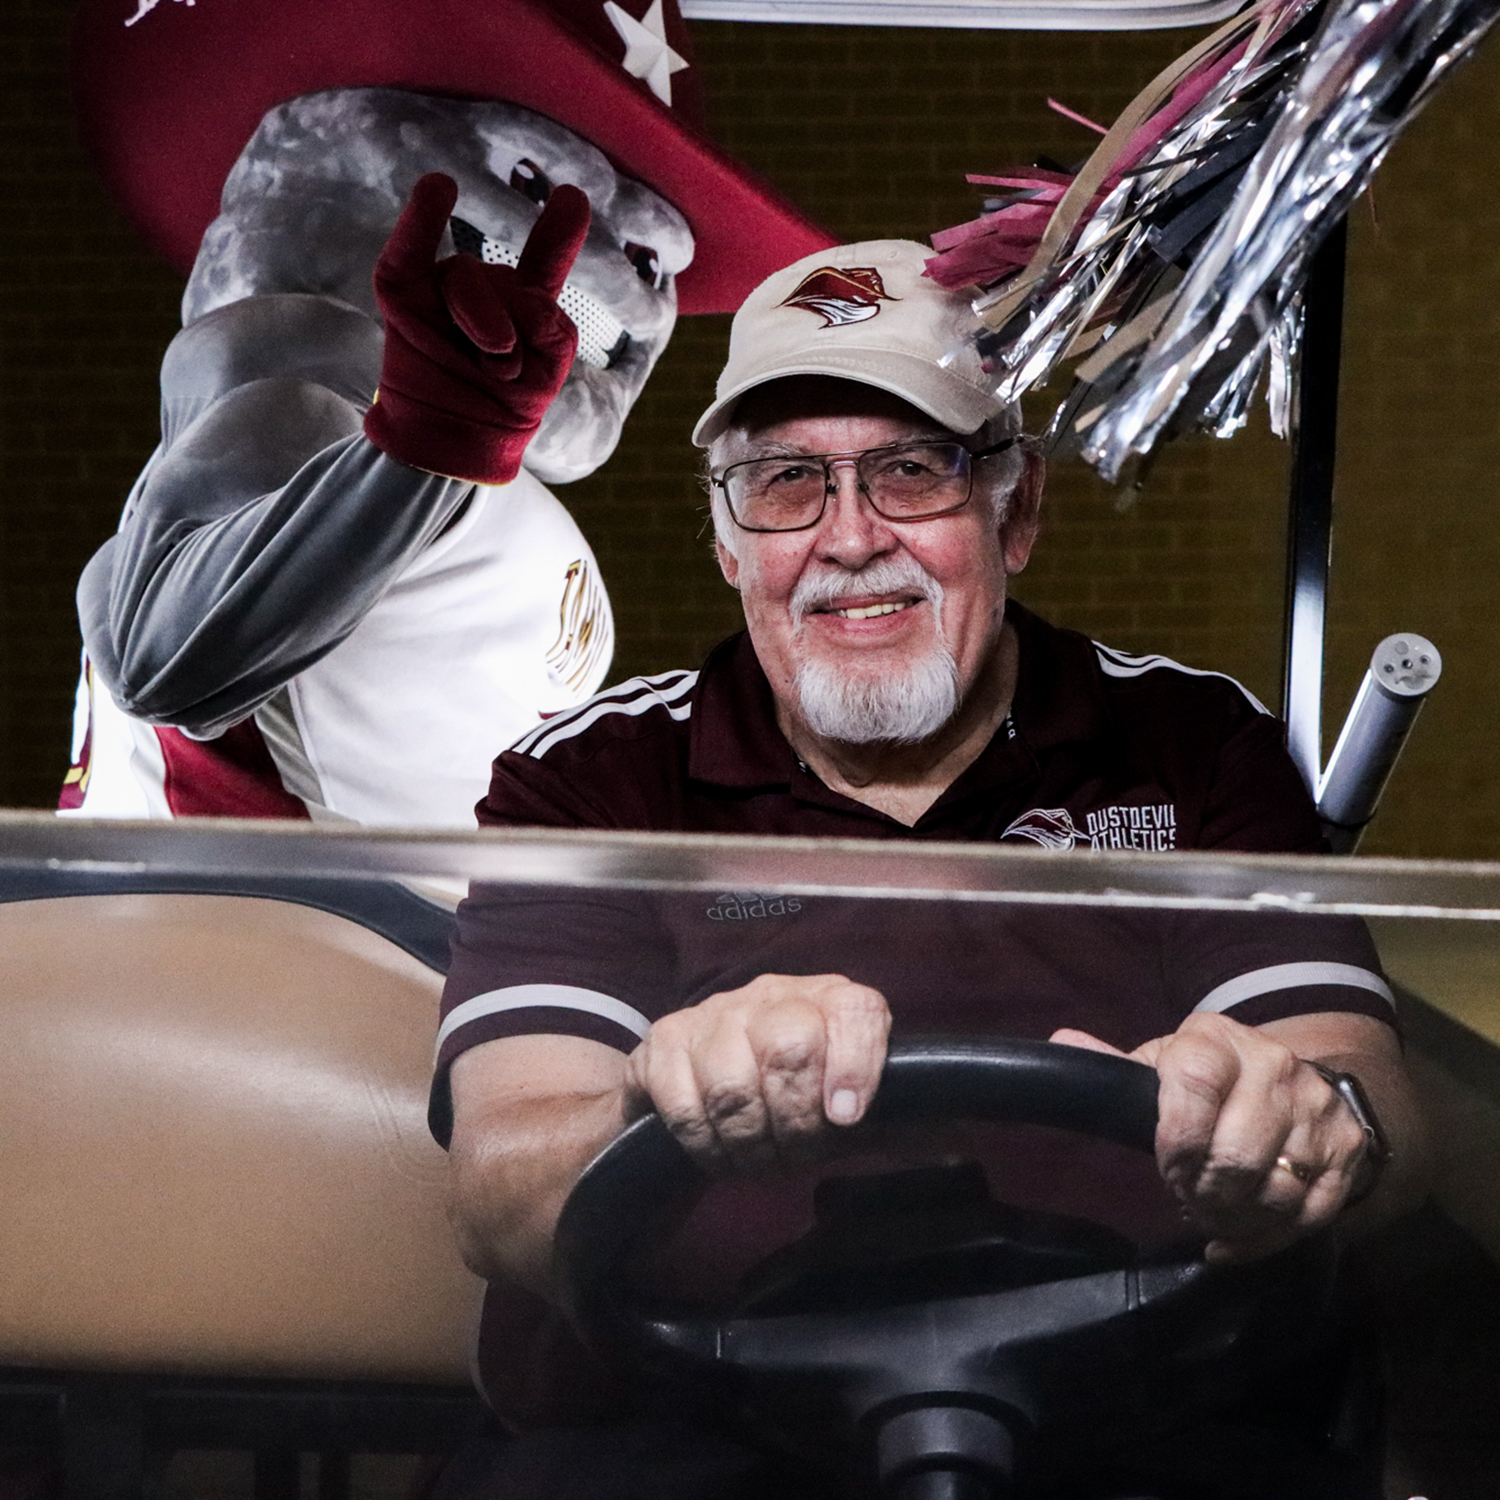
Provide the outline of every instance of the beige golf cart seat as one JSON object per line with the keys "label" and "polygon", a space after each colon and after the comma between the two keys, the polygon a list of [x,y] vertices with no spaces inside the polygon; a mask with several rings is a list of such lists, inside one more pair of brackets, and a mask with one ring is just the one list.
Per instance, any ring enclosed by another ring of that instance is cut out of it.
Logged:
{"label": "beige golf cart seat", "polygon": [[379,935],[342,917],[287,902],[234,896],[142,894],[9,902],[0,906],[0,976],[6,1044],[0,1050],[0,1264],[0,1362],[15,1365],[462,1383],[480,1284],[458,1261],[442,1208],[444,1157],[425,1129],[426,1093],[441,977]]}
{"label": "beige golf cart seat", "polygon": [[[296,1450],[325,1452],[325,1480],[353,1452],[438,1452],[479,1417],[467,1365],[483,1285],[460,1264],[443,1211],[444,1155],[426,1131],[426,1100],[441,975],[370,925],[308,905],[247,895],[131,893],[0,901],[0,1141],[0,1373],[19,1441],[49,1440],[62,1452],[69,1500],[140,1494],[147,1450],[198,1447],[258,1449],[257,1494],[296,1494]],[[259,1463],[282,1449],[282,1483],[265,1486]]]}

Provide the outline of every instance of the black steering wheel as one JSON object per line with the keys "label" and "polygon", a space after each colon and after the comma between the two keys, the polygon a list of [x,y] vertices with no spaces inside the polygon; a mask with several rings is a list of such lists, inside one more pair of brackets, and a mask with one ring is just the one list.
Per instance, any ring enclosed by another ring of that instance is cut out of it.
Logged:
{"label": "black steering wheel", "polygon": [[[633,1377],[670,1393],[675,1409],[717,1407],[770,1443],[844,1479],[856,1492],[878,1491],[894,1500],[984,1500],[1013,1494],[1029,1449],[1062,1451],[1223,1403],[1307,1342],[1330,1294],[1334,1258],[1323,1236],[1246,1267],[1210,1268],[1197,1246],[1167,1258],[1142,1259],[1131,1242],[1100,1225],[1019,1210],[990,1200],[977,1166],[822,1183],[813,1233],[753,1271],[734,1306],[706,1312],[652,1306],[631,1287],[636,1258],[662,1241],[709,1181],[655,1114],[636,1121],[601,1153],[578,1181],[558,1222],[556,1266],[565,1309],[585,1340]],[[870,1118],[891,1123],[972,1120],[1054,1126],[1151,1152],[1157,1119],[1155,1071],[1132,1060],[1033,1041],[924,1039],[892,1046]]]}

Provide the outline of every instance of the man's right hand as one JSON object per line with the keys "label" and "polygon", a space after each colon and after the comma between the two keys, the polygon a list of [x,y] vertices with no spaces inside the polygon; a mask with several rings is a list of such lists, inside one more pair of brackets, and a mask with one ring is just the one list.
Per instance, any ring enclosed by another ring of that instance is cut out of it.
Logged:
{"label": "man's right hand", "polygon": [[699,1004],[660,1018],[628,1060],[626,1083],[630,1114],[656,1109],[685,1148],[707,1169],[719,1174],[752,1173],[808,1159],[833,1127],[849,1127],[862,1119],[875,1094],[884,1064],[891,1016],[882,994],[839,975],[801,976],[763,975],[740,989],[714,995]]}

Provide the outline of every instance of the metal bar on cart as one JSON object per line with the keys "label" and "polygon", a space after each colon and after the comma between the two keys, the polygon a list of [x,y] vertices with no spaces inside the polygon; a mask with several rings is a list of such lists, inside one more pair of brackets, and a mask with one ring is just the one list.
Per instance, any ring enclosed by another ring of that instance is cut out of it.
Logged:
{"label": "metal bar on cart", "polygon": [[1315,798],[1321,766],[1321,728],[1326,604],[1330,566],[1347,227],[1342,217],[1315,254],[1304,296],[1304,325],[1297,364],[1287,542],[1287,580],[1285,609],[1283,715],[1287,722],[1288,750]]}
{"label": "metal bar on cart", "polygon": [[1310,912],[1500,920],[1500,863],[1116,850],[1046,851],[997,845],[518,828],[476,831],[371,829],[257,820],[188,819],[168,822],[62,819],[48,813],[0,812],[0,879],[11,901],[44,897],[67,870],[118,876],[123,890],[146,891],[153,878],[225,875],[239,882],[281,880],[304,883],[315,878],[361,881],[453,877],[491,882],[648,890],[705,890],[1146,908]]}

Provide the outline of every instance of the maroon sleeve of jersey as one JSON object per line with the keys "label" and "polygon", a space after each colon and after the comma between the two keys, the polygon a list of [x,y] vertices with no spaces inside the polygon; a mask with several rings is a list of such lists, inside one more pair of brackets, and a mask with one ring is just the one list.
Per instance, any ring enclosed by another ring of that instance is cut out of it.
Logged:
{"label": "maroon sleeve of jersey", "polygon": [[612,828],[630,825],[620,823],[618,808],[592,794],[600,779],[582,775],[565,775],[538,759],[507,751],[493,763],[491,783],[485,797],[476,805],[475,814],[480,827]]}
{"label": "maroon sleeve of jersey", "polygon": [[1369,1015],[1395,1027],[1394,999],[1365,924],[1357,918],[1311,914],[1195,911],[1178,913],[1167,924],[1167,982],[1172,1003],[1182,1018],[1195,1011],[1215,1011],[1247,1025],[1318,1012],[1349,1012]]}
{"label": "maroon sleeve of jersey", "polygon": [[645,830],[679,827],[678,791],[686,763],[690,711],[699,674],[679,671],[628,681],[539,726],[495,759],[489,791],[475,809],[480,826],[538,826],[602,829]]}
{"label": "maroon sleeve of jersey", "polygon": [[[675,994],[675,946],[659,920],[654,896],[625,890],[476,884],[458,908],[451,966],[445,983],[429,1112],[432,1133],[446,1147],[452,1131],[450,1073],[454,1059],[471,1048],[504,1037],[538,1034],[579,1036],[629,1053]],[[607,737],[592,744],[565,720],[552,733],[560,742],[540,755],[510,751],[496,759],[489,793],[475,810],[481,826],[595,828],[640,826],[634,801],[640,789],[610,763]]]}
{"label": "maroon sleeve of jersey", "polygon": [[453,1127],[449,1076],[454,1059],[474,1046],[505,1037],[539,1034],[568,1035],[593,1040],[627,1053],[637,1045],[653,1021],[676,1005],[676,949],[658,917],[656,898],[649,893],[599,889],[476,885],[459,908],[452,962],[444,990],[428,1121],[436,1138],[446,1147]]}
{"label": "maroon sleeve of jersey", "polygon": [[[1250,1026],[1301,1014],[1334,1011],[1361,1013],[1396,1026],[1393,998],[1365,923],[1358,918],[1292,914],[1197,911],[1178,914],[1168,925],[1170,960],[1166,967],[1173,1002],[1183,1017],[1196,1010],[1216,1011]],[[1222,742],[1210,783],[1197,847],[1240,852],[1319,853],[1327,851],[1311,797],[1286,748],[1282,722],[1268,715],[1248,712]]]}

